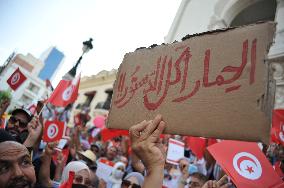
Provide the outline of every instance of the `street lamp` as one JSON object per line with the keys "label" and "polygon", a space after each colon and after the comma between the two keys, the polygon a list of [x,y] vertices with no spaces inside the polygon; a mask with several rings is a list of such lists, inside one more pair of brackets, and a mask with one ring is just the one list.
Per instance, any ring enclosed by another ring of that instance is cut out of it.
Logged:
{"label": "street lamp", "polygon": [[82,59],[83,55],[93,48],[92,41],[94,40],[91,38],[87,41],[83,42],[82,54],[77,61],[75,65],[75,66],[72,67],[63,77],[63,79],[70,80],[72,80],[76,75],[77,68],[80,63]]}

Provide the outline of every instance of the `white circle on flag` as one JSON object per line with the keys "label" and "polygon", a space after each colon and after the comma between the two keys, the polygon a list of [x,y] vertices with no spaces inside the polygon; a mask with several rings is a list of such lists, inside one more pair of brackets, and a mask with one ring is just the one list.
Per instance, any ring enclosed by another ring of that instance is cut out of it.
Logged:
{"label": "white circle on flag", "polygon": [[279,137],[282,142],[284,142],[284,135],[282,131],[282,129],[279,133]]}
{"label": "white circle on flag", "polygon": [[20,74],[21,73],[17,72],[12,76],[11,81],[12,86],[13,85],[17,84],[20,79]]}
{"label": "white circle on flag", "polygon": [[68,101],[70,99],[73,92],[73,87],[72,86],[68,86],[70,87],[66,88],[62,95],[62,99],[65,101]]}
{"label": "white circle on flag", "polygon": [[51,139],[55,138],[58,134],[59,130],[58,126],[56,124],[52,124],[48,127],[47,132],[47,136]]}
{"label": "white circle on flag", "polygon": [[233,165],[238,174],[245,178],[252,180],[255,180],[260,178],[262,174],[262,169],[261,165],[259,161],[255,156],[250,153],[246,152],[241,152],[237,154],[236,154],[233,159]]}

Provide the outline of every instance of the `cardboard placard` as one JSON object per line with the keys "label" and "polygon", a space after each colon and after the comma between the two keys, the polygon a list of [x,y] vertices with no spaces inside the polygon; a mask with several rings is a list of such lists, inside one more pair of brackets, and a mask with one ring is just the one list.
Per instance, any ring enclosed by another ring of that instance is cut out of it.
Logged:
{"label": "cardboard placard", "polygon": [[266,22],[252,25],[209,32],[192,36],[183,41],[159,46],[149,49],[142,49],[126,54],[120,67],[115,84],[111,108],[107,123],[107,128],[126,129],[144,120],[152,119],[158,114],[162,114],[164,120],[167,124],[166,133],[228,139],[269,142],[270,123],[264,112],[263,107],[267,94],[267,67],[265,63],[265,59],[274,36],[275,30],[275,22]]}
{"label": "cardboard placard", "polygon": [[184,157],[184,146],[185,144],[183,142],[170,138],[169,141],[167,153],[167,156],[166,161],[169,163],[176,165],[178,165],[179,160]]}

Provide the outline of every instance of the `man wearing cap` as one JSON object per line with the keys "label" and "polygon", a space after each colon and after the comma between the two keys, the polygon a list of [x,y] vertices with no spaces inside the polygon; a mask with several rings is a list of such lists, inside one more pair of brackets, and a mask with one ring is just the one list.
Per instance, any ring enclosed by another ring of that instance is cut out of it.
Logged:
{"label": "man wearing cap", "polygon": [[36,142],[37,142],[42,130],[42,125],[39,120],[40,119],[36,116],[32,117],[32,116],[28,111],[24,109],[19,108],[12,111],[11,116],[8,121],[7,125],[5,129],[16,141],[23,144],[27,147],[33,147]]}

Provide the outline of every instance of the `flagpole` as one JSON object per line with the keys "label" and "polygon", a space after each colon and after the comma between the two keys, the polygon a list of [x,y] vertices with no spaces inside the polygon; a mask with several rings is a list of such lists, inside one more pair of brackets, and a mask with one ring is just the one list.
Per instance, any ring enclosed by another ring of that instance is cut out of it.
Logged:
{"label": "flagpole", "polygon": [[42,112],[46,105],[45,103],[38,114],[37,112],[38,117],[39,116],[40,116]]}

